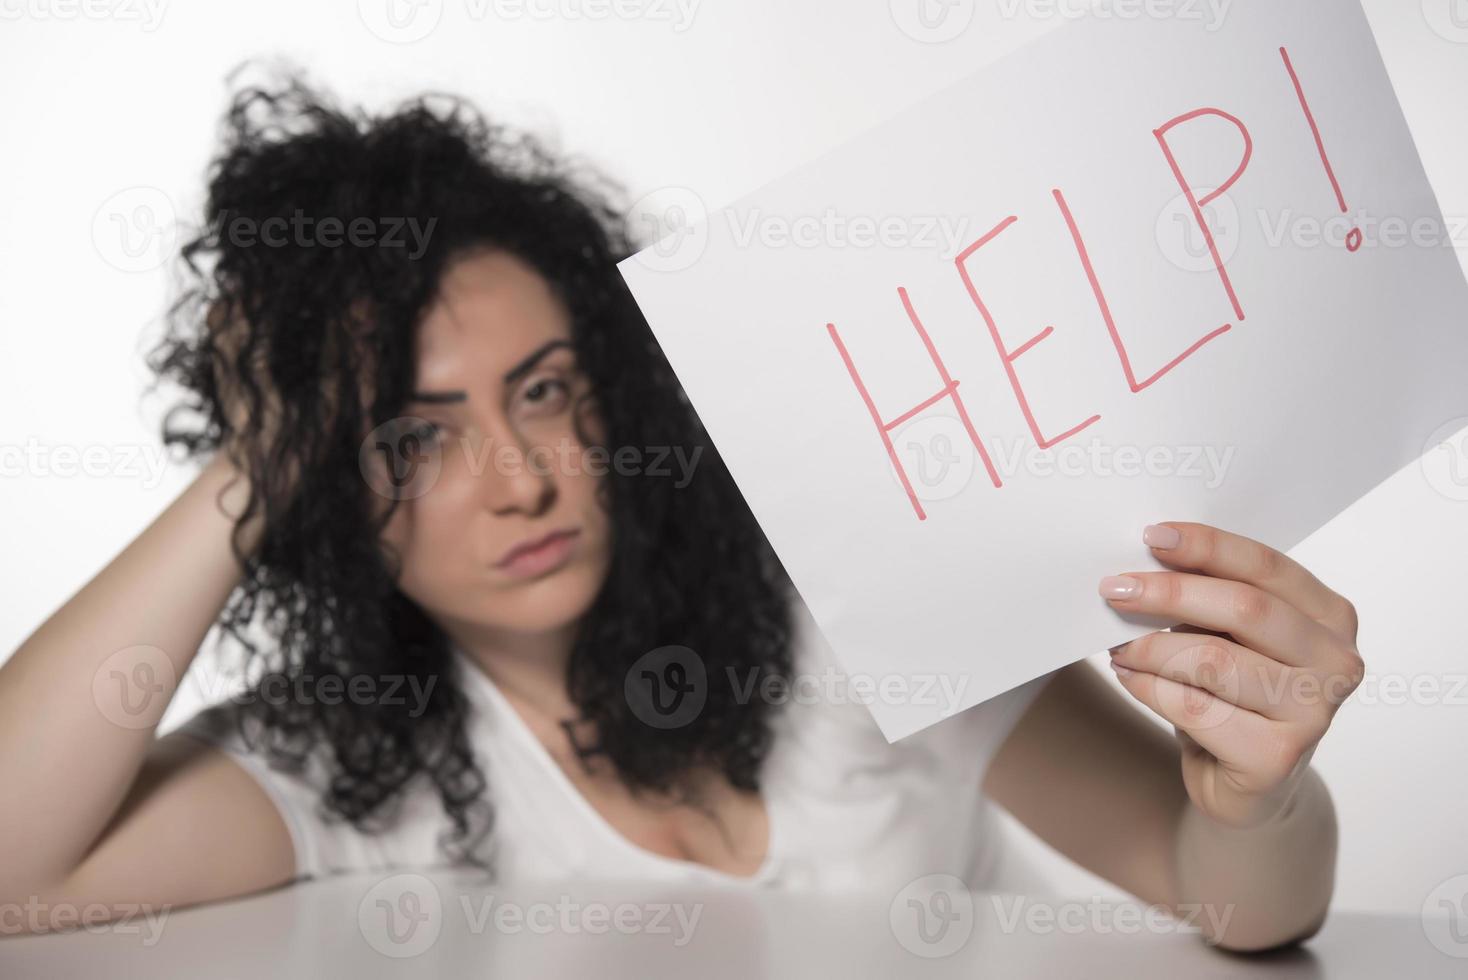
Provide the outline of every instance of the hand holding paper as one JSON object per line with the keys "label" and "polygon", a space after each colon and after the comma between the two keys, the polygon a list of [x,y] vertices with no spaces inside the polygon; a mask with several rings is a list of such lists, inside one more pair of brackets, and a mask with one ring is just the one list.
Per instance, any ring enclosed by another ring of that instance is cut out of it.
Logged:
{"label": "hand holding paper", "polygon": [[[1451,249],[1403,243],[1388,229],[1443,224],[1361,9],[1332,0],[1238,3],[1217,32],[1174,19],[1068,25],[714,215],[683,238],[625,260],[620,268],[745,496],[847,671],[909,681],[893,688],[916,693],[935,677],[964,692],[957,705],[911,695],[871,705],[888,739],[901,737],[1067,663],[1172,621],[1110,607],[1095,596],[1095,581],[1136,561],[1135,529],[1163,517],[1197,520],[1288,549],[1428,447],[1427,436],[1468,411],[1468,291]],[[761,232],[768,223],[821,215],[867,219],[887,232],[873,241],[788,241]],[[936,227],[957,229],[947,242],[924,232]]]}
{"label": "hand holding paper", "polygon": [[1126,690],[1175,727],[1183,746],[1182,776],[1192,801],[1201,811],[1226,826],[1251,827],[1274,818],[1288,802],[1339,707],[1361,683],[1365,667],[1356,646],[1357,619],[1353,606],[1293,560],[1266,545],[1201,524],[1171,523],[1147,527],[1144,539],[1158,559],[1177,571],[1131,573],[1102,580],[1101,593],[1115,608],[1197,625],[1147,635],[1111,650],[1112,662]]}

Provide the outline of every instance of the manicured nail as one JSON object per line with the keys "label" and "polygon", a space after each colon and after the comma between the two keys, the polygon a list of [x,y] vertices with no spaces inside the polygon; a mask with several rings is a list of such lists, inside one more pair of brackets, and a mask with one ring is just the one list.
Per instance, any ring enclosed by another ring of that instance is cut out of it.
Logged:
{"label": "manicured nail", "polygon": [[1121,665],[1112,660],[1111,666],[1118,676],[1122,678],[1130,677],[1136,672],[1132,669]]}
{"label": "manicured nail", "polygon": [[1143,537],[1144,543],[1149,547],[1162,550],[1174,549],[1180,542],[1182,536],[1176,528],[1160,525],[1148,525],[1144,530]]}
{"label": "manicured nail", "polygon": [[1110,576],[1102,579],[1099,584],[1099,592],[1101,596],[1109,600],[1117,600],[1135,598],[1141,594],[1142,584],[1137,578],[1128,576]]}

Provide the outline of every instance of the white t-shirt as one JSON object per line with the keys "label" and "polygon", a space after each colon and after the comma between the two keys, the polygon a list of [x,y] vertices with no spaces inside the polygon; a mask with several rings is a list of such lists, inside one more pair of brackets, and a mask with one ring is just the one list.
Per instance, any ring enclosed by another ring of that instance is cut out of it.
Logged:
{"label": "white t-shirt", "polygon": [[[999,846],[996,806],[980,790],[984,773],[1008,734],[1050,675],[1046,675],[892,745],[885,741],[865,705],[833,685],[805,684],[773,714],[774,740],[761,775],[761,794],[768,814],[769,838],[767,857],[752,877],[731,875],[694,862],[657,855],[633,843],[611,826],[579,792],[486,674],[465,653],[455,650],[456,673],[471,706],[467,732],[494,808],[493,862],[501,881],[593,878],[650,879],[690,883],[733,882],[806,889],[898,888],[917,877],[938,872],[957,875],[974,888],[992,887]],[[314,754],[301,775],[277,771],[242,743],[232,716],[239,706],[228,701],[203,709],[177,729],[224,749],[263,785],[291,833],[299,876],[437,866],[447,863],[436,842],[449,823],[431,782],[417,779],[403,800],[395,824],[377,835],[357,831],[348,822],[323,820],[317,803],[328,773],[323,754]],[[841,671],[807,609],[798,599],[792,602],[795,675],[821,679]],[[812,699],[813,689],[835,694]]]}

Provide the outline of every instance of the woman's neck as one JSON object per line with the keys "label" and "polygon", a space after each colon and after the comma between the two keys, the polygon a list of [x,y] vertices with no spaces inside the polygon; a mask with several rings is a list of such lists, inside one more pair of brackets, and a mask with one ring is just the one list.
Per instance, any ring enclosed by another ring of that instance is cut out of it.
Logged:
{"label": "woman's neck", "polygon": [[450,637],[522,712],[529,710],[544,719],[555,721],[574,718],[577,712],[566,691],[567,669],[577,626],[573,623],[561,629],[545,633],[514,633],[471,627],[450,631]]}

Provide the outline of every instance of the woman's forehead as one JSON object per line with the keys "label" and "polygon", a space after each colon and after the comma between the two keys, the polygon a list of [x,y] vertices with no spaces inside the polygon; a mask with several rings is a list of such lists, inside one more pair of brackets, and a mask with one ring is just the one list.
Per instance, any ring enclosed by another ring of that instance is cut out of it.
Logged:
{"label": "woman's forehead", "polygon": [[425,316],[418,333],[419,374],[447,372],[466,361],[473,361],[476,371],[500,367],[507,371],[529,353],[556,339],[570,340],[570,316],[543,277],[525,262],[506,252],[489,252],[459,261],[445,273],[438,297]]}

